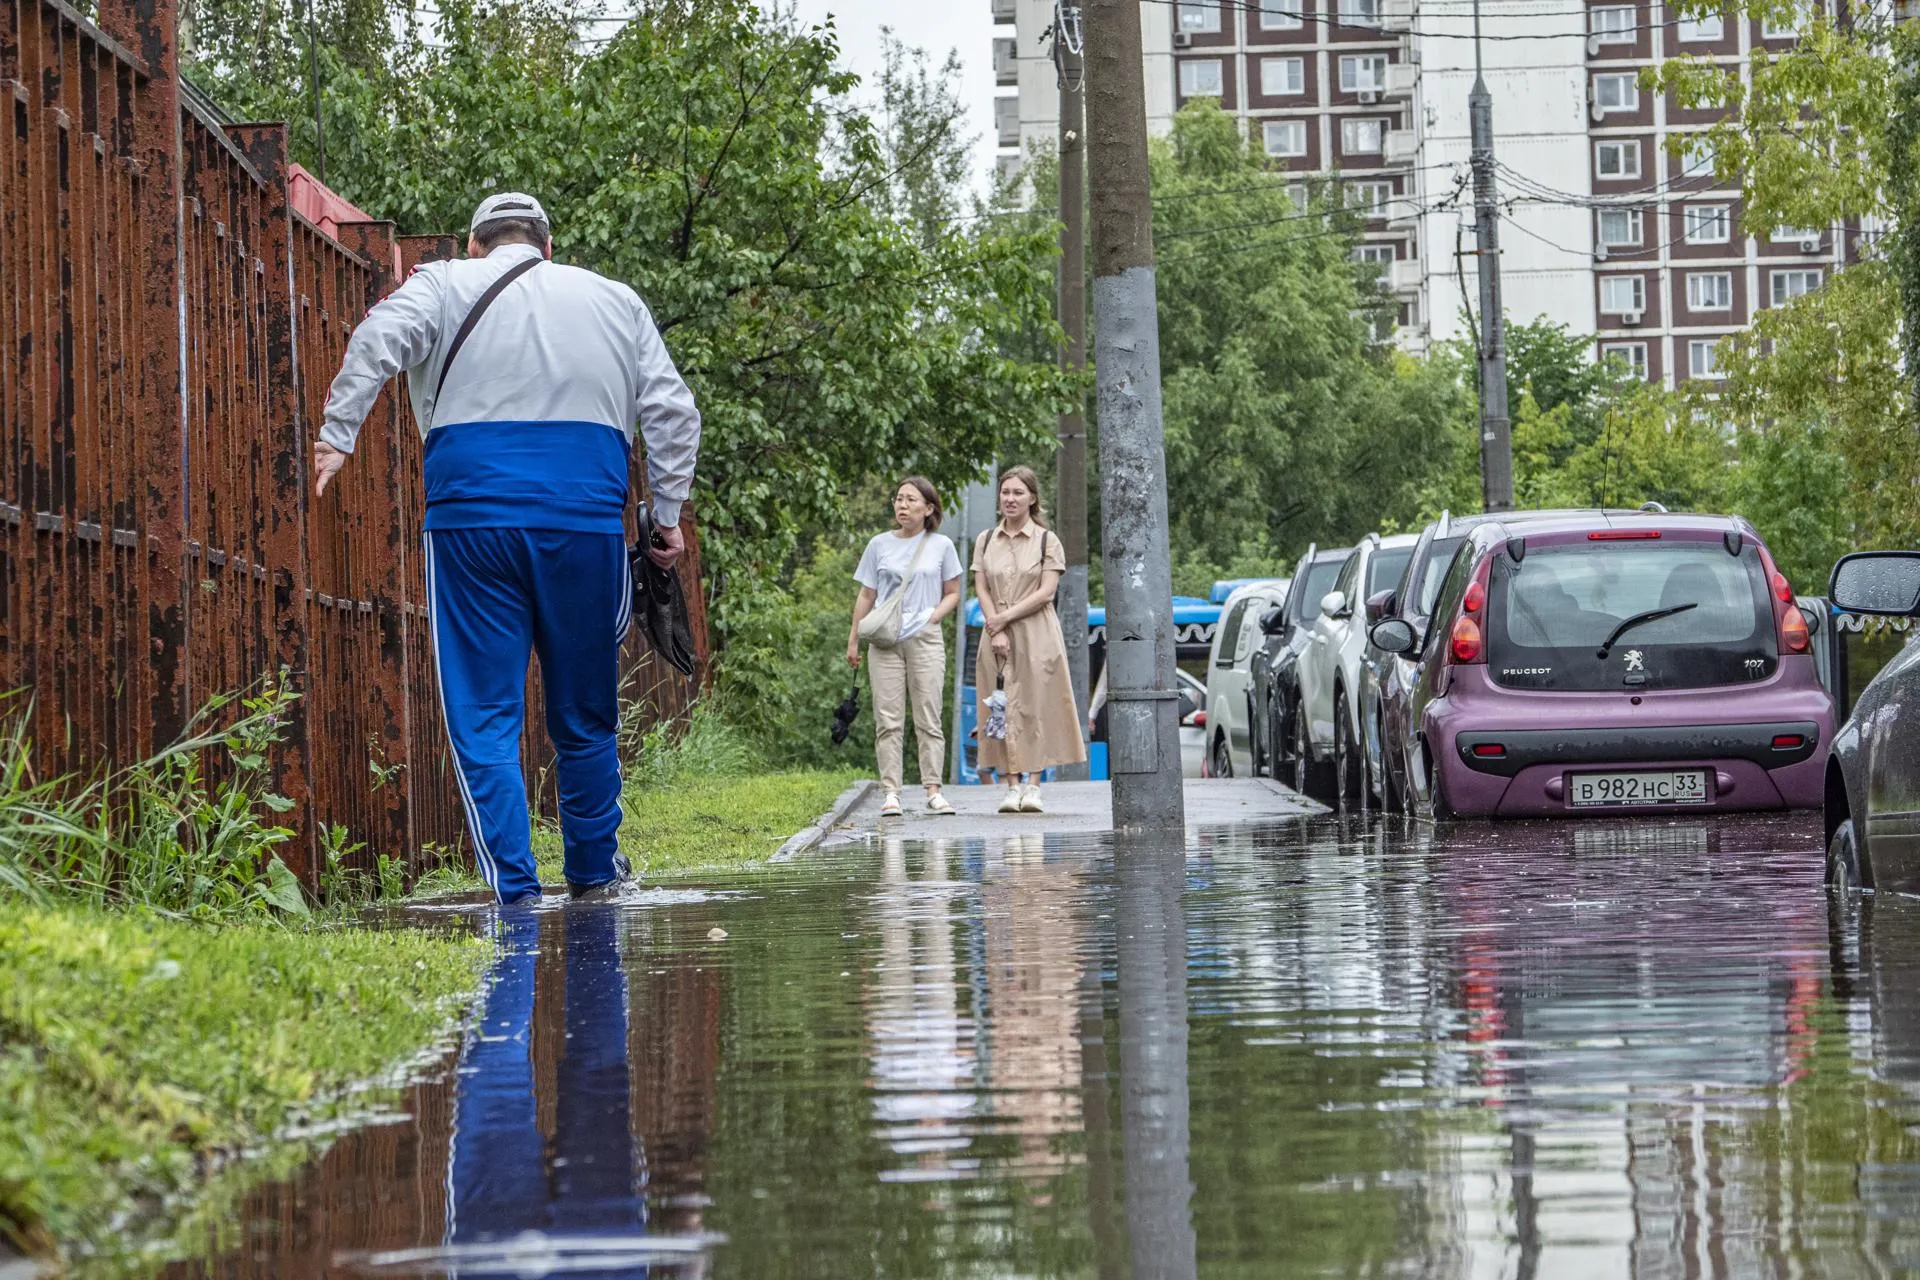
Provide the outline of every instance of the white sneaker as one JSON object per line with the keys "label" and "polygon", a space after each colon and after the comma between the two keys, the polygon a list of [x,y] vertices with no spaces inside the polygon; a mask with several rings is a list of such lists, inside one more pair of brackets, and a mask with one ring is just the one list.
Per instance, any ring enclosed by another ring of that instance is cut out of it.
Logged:
{"label": "white sneaker", "polygon": [[953,815],[956,811],[949,801],[939,792],[934,792],[927,795],[926,806],[929,811],[937,815]]}
{"label": "white sneaker", "polygon": [[1010,786],[999,805],[997,811],[1002,814],[1019,813],[1022,808],[1022,789],[1017,786]]}
{"label": "white sneaker", "polygon": [[880,810],[880,817],[902,817],[902,809],[898,792],[886,792]]}
{"label": "white sneaker", "polygon": [[1019,802],[1019,812],[1040,814],[1045,812],[1041,797],[1040,787],[1036,784],[1031,784],[1022,789]]}

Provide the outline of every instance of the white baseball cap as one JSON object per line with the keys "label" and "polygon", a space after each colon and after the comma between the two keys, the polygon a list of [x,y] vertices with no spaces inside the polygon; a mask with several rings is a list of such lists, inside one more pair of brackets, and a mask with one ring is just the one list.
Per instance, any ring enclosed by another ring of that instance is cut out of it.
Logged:
{"label": "white baseball cap", "polygon": [[482,201],[473,214],[469,230],[471,235],[487,223],[508,218],[523,219],[551,225],[543,208],[536,199],[524,193],[508,192],[491,196]]}

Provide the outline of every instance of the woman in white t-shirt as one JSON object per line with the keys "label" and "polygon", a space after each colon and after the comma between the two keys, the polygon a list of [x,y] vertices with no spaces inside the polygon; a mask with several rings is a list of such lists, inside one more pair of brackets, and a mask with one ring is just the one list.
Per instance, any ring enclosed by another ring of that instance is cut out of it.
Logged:
{"label": "woman in white t-shirt", "polygon": [[937,814],[952,814],[952,806],[940,793],[946,749],[942,725],[946,664],[941,624],[960,604],[962,572],[954,543],[936,531],[943,515],[938,493],[927,478],[912,475],[899,482],[892,499],[896,528],[871,539],[854,575],[861,588],[855,601],[846,658],[856,670],[861,664],[859,628],[862,620],[880,603],[901,592],[899,639],[893,646],[869,645],[869,666],[876,730],[876,753],[883,791],[882,816],[900,816],[905,720],[910,700],[918,743],[921,781],[927,792],[926,808]]}

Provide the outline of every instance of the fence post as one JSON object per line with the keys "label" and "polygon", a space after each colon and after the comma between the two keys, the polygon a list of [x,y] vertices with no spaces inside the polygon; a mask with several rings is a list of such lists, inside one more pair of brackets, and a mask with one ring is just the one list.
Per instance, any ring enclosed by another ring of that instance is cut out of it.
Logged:
{"label": "fence post", "polygon": [[313,689],[310,670],[309,551],[306,538],[308,425],[303,422],[297,380],[291,219],[286,124],[235,124],[225,129],[266,183],[266,239],[257,249],[266,303],[266,369],[269,388],[271,495],[266,544],[270,580],[274,659],[299,697],[291,706],[283,740],[272,757],[275,790],[295,803],[285,818],[295,833],[282,857],[310,889],[318,888],[317,824],[313,805],[309,702]]}
{"label": "fence post", "polygon": [[146,674],[151,739],[141,745],[148,750],[178,738],[188,721],[186,552],[183,472],[184,424],[180,385],[183,356],[181,345],[180,107],[177,73],[177,0],[99,0],[100,28],[139,55],[147,65],[147,79],[135,96],[132,124],[138,227],[133,238],[141,265],[135,319],[137,381],[132,424],[141,475],[136,530],[145,536],[147,551],[142,595],[148,612],[149,663],[136,668]]}
{"label": "fence post", "polygon": [[[364,443],[379,440],[384,447],[378,455],[363,447],[356,460],[384,500],[381,526],[370,533],[379,568],[370,583],[379,631],[379,666],[373,688],[377,735],[386,767],[401,766],[381,788],[386,820],[385,849],[374,848],[411,866],[418,856],[410,800],[415,761],[411,757],[410,708],[411,687],[405,609],[407,559],[416,530],[409,530],[405,516],[412,477],[403,473],[397,384],[389,384],[367,420],[370,427],[379,422],[382,429],[363,438]],[[370,264],[374,272],[373,303],[395,289],[395,233],[392,221],[346,222],[338,226],[338,241]]]}

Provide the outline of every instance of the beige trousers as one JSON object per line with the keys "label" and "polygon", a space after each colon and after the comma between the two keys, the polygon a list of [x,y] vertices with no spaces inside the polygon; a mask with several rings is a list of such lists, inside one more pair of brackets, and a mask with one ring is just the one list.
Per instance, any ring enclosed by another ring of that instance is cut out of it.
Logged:
{"label": "beige trousers", "polygon": [[869,670],[876,730],[876,753],[883,791],[898,792],[902,784],[904,735],[908,703],[911,699],[922,783],[941,783],[945,772],[945,743],[942,722],[946,669],[944,642],[940,626],[931,624],[893,649],[869,646],[866,659]]}

